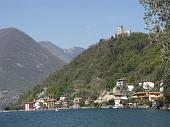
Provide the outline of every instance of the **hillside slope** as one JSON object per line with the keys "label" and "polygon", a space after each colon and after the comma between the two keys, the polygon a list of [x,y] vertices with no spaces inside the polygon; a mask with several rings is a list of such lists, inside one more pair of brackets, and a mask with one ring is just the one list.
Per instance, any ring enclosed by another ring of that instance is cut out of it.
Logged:
{"label": "hillside slope", "polygon": [[0,29],[0,90],[5,89],[19,91],[27,90],[29,89],[41,81],[50,74],[60,69],[65,63],[55,56],[43,48],[34,40],[29,36],[23,32],[15,28],[10,28]]}
{"label": "hillside slope", "polygon": [[[106,40],[102,40],[97,44],[90,47],[81,54],[76,57],[72,62],[64,67],[59,73],[55,73],[51,75],[44,81],[42,87],[47,87],[47,95],[51,97],[58,97],[61,95],[74,95],[72,94],[80,96],[87,98],[89,96],[94,97],[103,89],[112,89],[116,82],[117,78],[128,77],[128,83],[132,84],[137,85],[138,81],[145,80],[156,81],[161,79],[162,71],[163,73],[162,64],[160,58],[160,47],[155,45],[150,45],[147,34],[141,33],[132,33],[131,36],[123,37]],[[30,99],[36,95],[36,93],[41,91],[40,87],[38,87],[29,92],[25,94],[21,100],[24,100],[24,98]]]}

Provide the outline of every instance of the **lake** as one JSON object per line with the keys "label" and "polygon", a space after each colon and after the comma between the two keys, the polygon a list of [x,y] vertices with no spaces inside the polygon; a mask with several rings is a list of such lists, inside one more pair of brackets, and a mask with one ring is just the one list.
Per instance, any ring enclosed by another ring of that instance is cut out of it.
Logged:
{"label": "lake", "polygon": [[170,112],[166,111],[151,109],[70,109],[70,110],[48,111],[23,112],[1,112],[0,115],[0,127],[170,127]]}

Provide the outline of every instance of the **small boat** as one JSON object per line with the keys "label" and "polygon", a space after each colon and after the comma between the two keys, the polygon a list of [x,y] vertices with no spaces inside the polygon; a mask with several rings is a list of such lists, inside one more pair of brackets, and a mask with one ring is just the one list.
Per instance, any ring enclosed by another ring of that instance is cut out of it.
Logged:
{"label": "small boat", "polygon": [[59,111],[57,107],[55,110],[55,111]]}

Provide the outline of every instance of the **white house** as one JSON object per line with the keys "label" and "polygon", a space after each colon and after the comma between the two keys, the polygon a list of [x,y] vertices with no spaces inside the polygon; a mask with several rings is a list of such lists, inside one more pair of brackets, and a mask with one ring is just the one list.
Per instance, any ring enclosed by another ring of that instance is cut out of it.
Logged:
{"label": "white house", "polygon": [[124,106],[121,104],[121,100],[127,100],[128,98],[124,95],[120,93],[115,93],[114,96],[114,104],[115,102],[114,108],[118,108]]}
{"label": "white house", "polygon": [[35,108],[36,110],[40,110],[44,108],[44,106],[48,107],[47,106],[46,100],[48,99],[41,98],[37,100],[35,100]]}
{"label": "white house", "polygon": [[154,84],[153,82],[145,81],[144,82],[140,82],[139,85],[140,86],[144,86],[142,87],[146,90],[153,89],[155,85]]}
{"label": "white house", "polygon": [[134,89],[134,85],[128,85],[128,91],[133,91]]}
{"label": "white house", "polygon": [[122,81],[117,81],[116,86],[118,87],[122,87],[124,82]]}
{"label": "white house", "polygon": [[127,79],[125,78],[121,78],[123,79],[118,79],[116,83],[116,86],[119,87],[123,87],[123,86],[125,83]]}
{"label": "white house", "polygon": [[36,110],[40,110],[43,109],[43,103],[41,102],[36,102],[35,104],[35,108]]}

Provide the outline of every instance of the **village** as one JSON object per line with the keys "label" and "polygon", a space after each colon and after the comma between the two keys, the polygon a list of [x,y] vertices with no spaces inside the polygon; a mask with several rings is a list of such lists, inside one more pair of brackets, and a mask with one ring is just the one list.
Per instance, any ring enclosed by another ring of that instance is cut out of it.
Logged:
{"label": "village", "polygon": [[[140,82],[136,85],[131,85],[127,83],[128,79],[125,77],[122,78],[117,80],[115,87],[110,91],[105,90],[101,91],[97,99],[96,100],[90,99],[92,98],[85,99],[81,97],[77,96],[74,97],[74,99],[70,99],[69,97],[63,96],[57,99],[48,97],[41,98],[45,93],[44,91],[38,95],[38,99],[35,99],[31,102],[27,102],[24,107],[25,111],[38,110],[45,110],[62,109],[66,109],[75,108],[73,109],[82,108],[133,108],[143,108],[154,107],[159,109],[159,108],[163,106],[163,97],[164,99],[163,92],[163,81],[154,82],[150,81],[142,81]],[[131,30],[129,30],[125,31],[122,25],[117,27],[117,32],[113,34],[112,38],[116,38],[124,36],[130,36],[131,32]]]}
{"label": "village", "polygon": [[156,108],[158,109],[162,107],[161,100],[162,102],[163,96],[163,83],[164,82],[160,81],[156,83],[148,81],[144,81],[140,82],[137,86],[132,85],[128,85],[127,80],[127,78],[117,79],[116,85],[113,89],[112,91],[107,91],[105,90],[100,93],[99,97],[95,100],[87,99],[85,101],[85,99],[81,97],[75,96],[73,100],[71,100],[67,97],[63,96],[58,99],[46,97],[44,98],[40,97],[45,93],[43,92],[38,95],[39,97],[38,99],[35,99],[31,102],[27,102],[24,107],[25,111],[40,110],[49,110],[68,109],[89,108]]}

